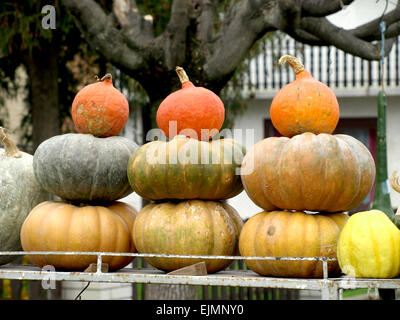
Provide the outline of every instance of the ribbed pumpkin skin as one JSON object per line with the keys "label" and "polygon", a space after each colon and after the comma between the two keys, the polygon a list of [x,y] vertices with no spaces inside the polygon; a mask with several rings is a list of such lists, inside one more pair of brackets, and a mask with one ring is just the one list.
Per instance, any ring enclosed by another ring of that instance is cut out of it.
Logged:
{"label": "ribbed pumpkin skin", "polygon": [[[119,208],[115,211],[113,207],[89,206],[78,207],[64,202],[46,201],[35,207],[29,214],[22,226],[20,235],[23,251],[73,251],[96,252],[119,252],[123,253],[136,252],[128,224],[135,220],[135,210],[128,205],[113,204]],[[86,255],[28,255],[29,260],[37,266],[52,265],[57,269],[72,270],[83,270],[93,263],[97,263],[97,257]],[[122,268],[132,261],[134,257],[120,256],[104,256],[101,261],[108,264],[111,271]],[[126,206],[124,214],[119,213],[123,206]]]}
{"label": "ribbed pumpkin skin", "polygon": [[[272,211],[268,212],[264,211],[250,218],[243,226],[239,240],[239,248],[241,256],[280,257],[325,257],[336,258],[336,245],[340,232],[349,217],[343,213],[329,214],[325,215],[309,214],[302,212]],[[246,265],[252,270],[262,275],[284,277],[315,278],[323,277],[323,268],[322,261],[297,261],[283,260],[279,261],[267,260],[245,260]],[[328,275],[338,274],[339,270],[337,261],[328,261]]]}
{"label": "ribbed pumpkin skin", "polygon": [[138,147],[134,142],[119,136],[104,138],[98,138],[88,134],[71,134],[55,136],[41,143],[34,154],[33,164],[35,176],[41,186],[49,192],[69,201],[100,204],[101,203],[108,203],[122,198],[134,191],[130,186],[126,172],[127,165],[130,157]]}
{"label": "ribbed pumpkin skin", "polygon": [[[115,201],[105,206],[108,209],[120,216],[124,220],[127,225],[130,232],[133,233],[133,229],[135,220],[138,213],[138,212],[135,208],[128,204],[124,202],[120,201]],[[137,252],[136,248],[132,242],[133,247],[131,251],[133,252]]]}
{"label": "ribbed pumpkin skin", "polygon": [[246,155],[243,161],[242,170],[247,172],[247,167],[255,164],[252,174],[242,175],[242,182],[247,193],[254,202],[266,210],[271,210],[271,205],[281,209],[303,211],[301,210],[335,212],[348,211],[358,206],[371,190],[375,177],[375,166],[373,158],[369,151],[361,142],[350,136],[341,134],[336,135],[304,133],[290,139],[285,137],[271,137],[258,142]]}
{"label": "ribbed pumpkin skin", "polygon": [[154,141],[141,146],[130,158],[127,171],[130,184],[136,193],[142,197],[149,200],[174,199],[194,199],[217,200],[228,199],[240,193],[243,189],[240,174],[240,166],[245,153],[244,148],[233,139],[224,139],[211,142],[200,141],[182,136],[177,136],[169,142]]}
{"label": "ribbed pumpkin skin", "polygon": [[[136,219],[134,226],[133,238],[138,252],[145,253],[187,255],[234,255],[238,253],[238,239],[243,222],[236,210],[227,204],[215,201],[188,200],[177,203],[167,202],[156,204],[149,204],[140,211]],[[156,268],[166,271],[172,271],[205,260],[208,273],[216,272],[225,268],[232,263],[232,260],[183,258],[144,258],[149,263]]]}
{"label": "ribbed pumpkin skin", "polygon": [[340,235],[337,246],[338,260],[340,266],[344,273],[353,277],[378,278],[392,278],[398,276],[400,271],[400,231],[382,211],[376,210],[355,213],[349,218]]}
{"label": "ribbed pumpkin skin", "polygon": [[[22,250],[19,235],[20,229],[25,219],[31,210],[38,204],[51,198],[51,195],[44,190],[38,183],[35,178],[32,165],[33,157],[29,154],[20,151],[22,158],[17,158],[9,157],[5,155],[4,149],[0,148],[0,251],[17,251]],[[6,264],[13,260],[18,256],[0,256],[0,264]]]}
{"label": "ribbed pumpkin skin", "polygon": [[323,83],[313,78],[306,69],[295,75],[297,79],[289,83],[280,89],[274,97],[271,104],[270,111],[271,121],[276,129],[284,136],[288,137],[307,132],[311,132],[316,134],[325,133],[331,134],[335,129],[339,120],[339,105],[335,95],[331,89]]}
{"label": "ribbed pumpkin skin", "polygon": [[118,135],[124,127],[129,117],[129,105],[127,100],[123,94],[114,87],[111,80],[104,80],[86,86],[78,92],[73,101],[71,110],[72,118],[78,132],[86,134],[92,134],[99,137],[106,137]]}

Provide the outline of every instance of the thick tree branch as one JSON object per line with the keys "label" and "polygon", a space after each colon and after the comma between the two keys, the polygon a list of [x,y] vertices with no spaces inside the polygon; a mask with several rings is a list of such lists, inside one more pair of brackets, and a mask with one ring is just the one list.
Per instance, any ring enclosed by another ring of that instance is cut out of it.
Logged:
{"label": "thick tree branch", "polygon": [[308,16],[317,17],[324,17],[331,14],[335,13],[343,9],[343,6],[351,4],[355,0],[303,0],[301,4],[302,14],[304,17]]}
{"label": "thick tree branch", "polygon": [[[301,22],[301,28],[314,35],[324,41],[344,51],[368,60],[378,60],[380,57],[380,48],[376,45],[358,38],[353,35],[352,33],[347,30],[342,29],[332,24],[325,18],[304,17]],[[385,45],[385,55],[391,50],[390,42]]]}
{"label": "thick tree branch", "polygon": [[400,35],[400,20],[399,22],[392,24],[386,30],[385,34],[386,38],[392,38],[396,37]]}
{"label": "thick tree branch", "polygon": [[185,59],[186,51],[186,32],[190,22],[189,14],[190,12],[190,2],[185,0],[173,0],[170,19],[164,32],[156,39],[157,45],[163,48],[165,65],[168,70],[173,70],[178,65],[182,65]]}
{"label": "thick tree branch", "polygon": [[304,30],[299,28],[300,29],[296,29],[289,32],[287,33],[294,39],[302,43],[314,46],[327,46],[330,44],[322,40],[316,36]]}
{"label": "thick tree branch", "polygon": [[134,47],[141,48],[150,42],[153,38],[153,27],[152,22],[148,21],[142,17],[139,13],[135,0],[113,0],[113,12],[117,18],[122,28],[124,35]]}
{"label": "thick tree branch", "polygon": [[213,25],[215,20],[216,14],[216,9],[215,4],[208,0],[200,0],[198,6],[199,4],[201,12],[197,20],[197,31],[196,38],[202,43],[206,43],[211,41],[212,37]]}
{"label": "thick tree branch", "polygon": [[280,11],[280,24],[279,29],[285,32],[290,33],[299,28],[299,25],[301,17],[301,0],[278,0],[278,4]]}
{"label": "thick tree branch", "polygon": [[[387,29],[388,30],[392,24],[396,24],[400,19],[400,0],[395,9],[386,14],[382,17],[377,18],[369,22],[350,31],[355,37],[363,39],[369,41],[376,40],[380,40],[380,29],[379,25],[381,21],[385,21]],[[399,35],[400,33],[395,34],[394,31],[398,28],[391,28],[391,36],[387,37],[391,37]]]}
{"label": "thick tree branch", "polygon": [[265,1],[259,0],[244,0],[237,2],[228,9],[216,38],[212,45],[211,51],[211,55],[204,65],[203,69],[208,80],[223,83],[223,79],[230,78],[238,65],[245,58],[253,44],[263,35],[268,31],[276,30],[274,24],[279,24],[279,8],[276,1],[270,0]]}
{"label": "thick tree branch", "polygon": [[[377,46],[369,43],[371,41],[380,40],[381,36],[379,23],[384,20],[388,26],[385,34],[386,38],[397,37],[400,33],[400,27],[397,23],[400,19],[400,2],[398,2],[396,8],[387,14],[361,26],[355,29],[345,31],[335,27],[334,25],[325,25],[327,21],[324,19],[322,26],[332,31],[336,31],[340,30],[340,34],[344,34],[351,47],[354,47],[350,53],[357,53],[362,48],[368,47],[374,51],[373,56],[376,56],[376,50]],[[302,16],[311,15],[315,17],[322,16],[325,14],[329,14],[339,11],[342,5],[349,5],[353,0],[342,1],[308,0],[302,1]],[[316,21],[323,21],[321,20],[312,20],[303,20],[303,26],[308,24],[308,31],[294,26],[285,30],[290,36],[299,41],[311,45],[329,45],[334,43],[327,41],[327,36],[322,39],[316,34],[310,32],[311,29],[316,30],[317,26]],[[342,50],[349,52],[346,48],[350,46],[344,42]],[[392,48],[388,44],[386,54]],[[357,47],[360,47],[360,49],[353,50]],[[331,35],[331,38],[338,38],[336,37]],[[312,24],[314,27],[310,28]],[[391,42],[386,43],[390,44]]]}
{"label": "thick tree branch", "polygon": [[99,5],[94,0],[63,0],[67,8],[72,14],[78,27],[85,36],[86,40],[107,59],[115,65],[131,72],[143,68],[143,57],[136,51],[131,49],[126,43],[119,30],[118,30],[113,26],[111,21]]}

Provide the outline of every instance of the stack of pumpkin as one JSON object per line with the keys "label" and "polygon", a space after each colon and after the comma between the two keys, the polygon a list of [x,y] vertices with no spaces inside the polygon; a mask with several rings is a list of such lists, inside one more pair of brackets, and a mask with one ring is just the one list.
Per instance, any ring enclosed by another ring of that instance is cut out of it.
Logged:
{"label": "stack of pumpkin", "polygon": [[[170,141],[154,141],[144,144],[131,156],[128,166],[128,177],[132,187],[137,194],[150,202],[138,214],[135,221],[133,234],[135,245],[139,253],[179,255],[238,255],[238,239],[243,222],[236,210],[223,201],[240,193],[243,188],[238,172],[246,150],[233,139],[221,139],[209,142],[209,132],[214,133],[221,128],[225,114],[223,103],[218,96],[206,88],[194,86],[182,68],[177,67],[177,72],[183,87],[167,96],[159,106],[157,114],[157,124]],[[172,271],[204,260],[209,274],[226,268],[233,260],[169,257],[145,257],[148,263],[161,270]]]}
{"label": "stack of pumpkin", "polygon": [[[252,200],[265,211],[250,218],[243,227],[239,242],[241,256],[310,257],[336,258],[338,236],[349,217],[344,212],[355,209],[371,190],[375,177],[375,166],[373,158],[368,149],[358,140],[350,136],[342,134],[333,135],[339,118],[339,105],[333,92],[324,84],[314,79],[297,58],[286,55],[279,60],[280,64],[289,63],[296,73],[296,79],[279,90],[272,102],[270,110],[271,121],[283,137],[270,137],[259,142],[246,154],[242,166],[242,182],[247,193]],[[262,275],[312,278],[323,276],[322,261],[297,260],[259,260],[246,260],[248,267]],[[336,260],[328,262],[329,275],[341,272]]]}
{"label": "stack of pumpkin", "polygon": [[[36,179],[43,189],[59,197],[61,201],[45,201],[33,208],[22,225],[20,236],[22,248],[27,251],[135,252],[132,236],[132,229],[137,212],[133,207],[117,200],[126,196],[133,191],[127,177],[126,170],[129,158],[138,147],[134,142],[117,135],[124,127],[128,118],[129,110],[128,103],[123,94],[113,87],[111,75],[107,75],[96,83],[88,85],[78,92],[73,102],[72,109],[73,120],[79,133],[72,133],[55,136],[41,143],[34,154],[33,161],[33,169]],[[56,269],[81,270],[98,261],[96,255],[28,255],[29,260],[38,266],[53,265]],[[103,262],[108,264],[110,270],[122,268],[131,262],[133,258],[125,256],[105,256]]]}

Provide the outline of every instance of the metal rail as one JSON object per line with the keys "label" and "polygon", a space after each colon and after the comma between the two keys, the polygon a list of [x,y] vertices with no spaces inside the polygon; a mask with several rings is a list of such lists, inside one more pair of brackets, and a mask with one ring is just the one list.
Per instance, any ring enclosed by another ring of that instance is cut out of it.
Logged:
{"label": "metal rail", "polygon": [[[132,253],[88,252],[47,252],[33,251],[27,252],[16,251],[0,252],[1,255],[97,255],[97,272],[70,271],[58,271],[51,268],[41,268],[31,265],[15,265],[11,264],[0,266],[0,279],[56,281],[69,281],[129,283],[199,285],[222,286],[276,288],[306,290],[317,290],[321,292],[321,299],[328,300],[335,300],[340,299],[339,291],[343,289],[371,288],[380,289],[400,289],[400,278],[388,279],[377,279],[355,278],[344,276],[337,278],[328,278],[328,262],[336,259],[323,257],[259,257],[225,256],[179,255]],[[256,260],[320,260],[323,264],[323,278],[315,279],[286,278],[261,276],[250,270],[226,270],[211,274],[197,276],[168,274],[162,271],[153,269],[141,269],[125,268],[111,272],[101,272],[102,256],[119,256],[181,258]]]}

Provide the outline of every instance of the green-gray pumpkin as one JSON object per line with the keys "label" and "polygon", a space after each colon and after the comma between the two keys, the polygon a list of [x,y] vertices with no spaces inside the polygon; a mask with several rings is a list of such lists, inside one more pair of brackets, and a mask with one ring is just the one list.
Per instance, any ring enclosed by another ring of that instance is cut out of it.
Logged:
{"label": "green-gray pumpkin", "polygon": [[124,137],[116,136],[101,138],[88,134],[69,133],[53,137],[41,143],[34,154],[33,164],[35,176],[43,188],[65,200],[75,203],[89,203],[99,204],[108,203],[124,197],[133,192],[128,180],[126,168],[130,157],[138,147],[136,143]]}
{"label": "green-gray pumpkin", "polygon": [[209,142],[199,140],[178,135],[168,142],[164,141],[152,141],[140,147],[130,158],[127,171],[129,180],[135,192],[142,197],[149,200],[178,199],[190,199],[217,200],[228,199],[237,195],[243,190],[239,169],[245,153],[245,148],[233,139],[221,139]]}
{"label": "green-gray pumpkin", "polygon": [[[26,217],[35,206],[40,203],[50,199],[51,195],[41,188],[35,178],[32,165],[33,159],[32,155],[19,151],[15,144],[7,135],[5,129],[0,127],[0,142],[4,143],[4,148],[0,148],[0,251],[21,251],[20,234],[21,227]],[[13,261],[18,256],[4,256],[0,255],[0,264],[5,264]]]}

